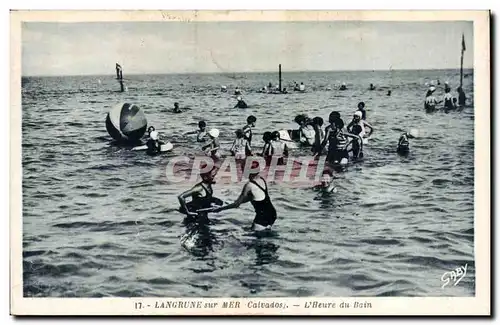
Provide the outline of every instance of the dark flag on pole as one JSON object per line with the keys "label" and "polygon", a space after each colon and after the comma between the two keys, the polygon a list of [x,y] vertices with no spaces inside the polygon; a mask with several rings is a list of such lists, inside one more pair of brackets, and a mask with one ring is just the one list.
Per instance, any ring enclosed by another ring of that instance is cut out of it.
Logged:
{"label": "dark flag on pole", "polygon": [[466,51],[466,47],[465,43],[464,34],[462,34],[462,52]]}

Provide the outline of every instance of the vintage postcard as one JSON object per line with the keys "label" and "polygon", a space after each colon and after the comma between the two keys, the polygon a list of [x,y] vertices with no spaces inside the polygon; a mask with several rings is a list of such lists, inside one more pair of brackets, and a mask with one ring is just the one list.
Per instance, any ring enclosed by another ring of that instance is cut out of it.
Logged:
{"label": "vintage postcard", "polygon": [[11,285],[11,314],[19,315],[490,315],[490,12],[483,11],[11,11]]}

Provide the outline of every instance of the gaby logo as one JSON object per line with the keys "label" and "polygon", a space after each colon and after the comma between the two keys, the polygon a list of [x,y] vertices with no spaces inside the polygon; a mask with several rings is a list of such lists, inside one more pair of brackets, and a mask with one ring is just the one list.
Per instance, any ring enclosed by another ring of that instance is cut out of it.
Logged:
{"label": "gaby logo", "polygon": [[284,183],[299,186],[306,186],[315,185],[319,183],[325,170],[331,170],[325,163],[325,158],[315,159],[312,157],[289,157],[284,159],[275,157],[266,160],[262,157],[256,156],[251,156],[244,159],[235,159],[233,156],[221,159],[215,159],[205,156],[198,156],[191,159],[186,156],[178,156],[170,159],[167,164],[166,169],[166,178],[169,183],[179,183],[188,182],[193,183],[199,180],[202,175],[210,175],[216,183],[221,184],[238,183],[248,179],[248,175],[257,173],[269,182]]}

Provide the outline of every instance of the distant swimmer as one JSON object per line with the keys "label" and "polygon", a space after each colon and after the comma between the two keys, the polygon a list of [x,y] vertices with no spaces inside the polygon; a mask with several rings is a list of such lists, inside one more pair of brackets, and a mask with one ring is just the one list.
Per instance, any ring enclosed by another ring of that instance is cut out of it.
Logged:
{"label": "distant swimmer", "polygon": [[434,112],[436,109],[437,104],[439,103],[433,94],[435,90],[435,86],[431,86],[427,92],[426,95],[424,106],[426,112]]}
{"label": "distant swimmer", "polygon": [[212,129],[208,131],[208,139],[207,143],[203,145],[202,149],[205,153],[207,156],[211,156],[212,158],[216,159],[220,158],[220,152],[219,154],[220,145],[218,137],[219,137],[219,130],[217,129]]}
{"label": "distant swimmer", "polygon": [[404,132],[400,137],[398,142],[397,151],[400,154],[405,154],[409,153],[410,149],[410,146],[409,139],[412,139],[416,137],[416,132],[415,130],[411,130],[408,132]]}
{"label": "distant swimmer", "polygon": [[272,158],[277,159],[277,164],[280,165],[284,165],[285,163],[283,158],[288,157],[288,148],[285,142],[281,141],[280,137],[280,133],[278,131],[274,131],[272,134],[272,140],[270,143],[270,147],[271,151],[270,154]]}
{"label": "distant swimmer", "polygon": [[237,88],[236,86],[234,93],[234,95],[241,95],[241,91],[238,86]]}
{"label": "distant swimmer", "polygon": [[245,139],[248,140],[249,145],[251,146],[252,138],[252,128],[255,127],[256,121],[257,120],[255,116],[252,115],[247,117],[247,125],[246,125],[242,128],[244,135]]}
{"label": "distant swimmer", "polygon": [[294,91],[300,91],[300,87],[298,83],[295,82],[294,89]]}
{"label": "distant swimmer", "polygon": [[311,125],[313,126],[315,133],[315,138],[314,143],[312,147],[312,150],[313,154],[320,154],[321,152],[321,144],[325,136],[324,131],[322,128],[324,122],[322,118],[320,117],[313,117]]}
{"label": "distant swimmer", "polygon": [[194,131],[189,131],[191,132],[184,133],[184,135],[189,135],[196,134],[197,136],[197,142],[204,142],[208,140],[208,135],[206,129],[206,122],[204,121],[199,121],[198,124],[199,129]]}
{"label": "distant swimmer", "polygon": [[234,141],[230,150],[231,154],[238,160],[244,160],[247,156],[251,156],[252,155],[252,151],[247,139],[245,139],[244,135],[243,130],[239,129],[235,131],[236,135],[236,139]]}
{"label": "distant swimmer", "polygon": [[245,184],[241,193],[237,199],[233,203],[219,207],[211,208],[209,212],[218,212],[230,209],[237,208],[242,204],[250,201],[250,202],[254,208],[256,214],[252,223],[252,230],[257,231],[270,230],[277,218],[277,212],[270,198],[266,181],[260,176],[258,171],[259,165],[256,161],[254,161],[249,176],[249,181]]}
{"label": "distant swimmer", "polygon": [[445,93],[443,99],[444,104],[443,108],[446,113],[450,111],[455,109],[455,107],[453,103],[453,97],[450,92],[451,90],[451,88],[447,87],[449,88],[445,88]]}
{"label": "distant swimmer", "polygon": [[366,120],[366,114],[365,103],[363,102],[359,102],[357,106],[357,111],[360,111],[362,114],[362,120]]}
{"label": "distant swimmer", "polygon": [[374,85],[371,83],[370,86],[369,90],[370,90],[372,91],[376,89]]}
{"label": "distant swimmer", "polygon": [[303,82],[301,82],[299,87],[299,91],[304,92],[305,90],[305,86]]}
{"label": "distant swimmer", "polygon": [[[445,92],[450,92],[451,90],[451,88],[448,81],[446,81],[445,84]],[[439,83],[438,84],[439,86]]]}
{"label": "distant swimmer", "polygon": [[392,93],[390,89],[389,91],[388,89],[387,96],[391,96]]}
{"label": "distant swimmer", "polygon": [[179,106],[179,104],[180,103],[176,102],[175,101],[174,106],[173,112],[176,113],[181,113],[182,111]]}
{"label": "distant swimmer", "polygon": [[[215,168],[207,172],[200,173],[201,181],[188,190],[180,194],[178,198],[180,205],[179,211],[189,217],[198,217],[207,218],[207,213],[196,213],[197,210],[210,208],[216,206],[222,206],[223,202],[219,199],[213,196],[213,190],[212,185],[215,184],[213,180]],[[191,198],[191,202],[186,202],[186,198]],[[206,166],[202,166],[201,170],[206,169]]]}
{"label": "distant swimmer", "polygon": [[343,82],[340,87],[340,88],[338,89],[342,91],[347,90],[347,86],[345,82]]}
{"label": "distant swimmer", "polygon": [[458,102],[459,106],[463,108],[466,104],[466,96],[465,92],[464,92],[462,87],[458,87],[457,89],[458,95]]}
{"label": "distant swimmer", "polygon": [[240,97],[237,97],[237,104],[233,107],[236,108],[248,108],[248,106],[245,101],[243,101],[242,97],[238,96]]}
{"label": "distant swimmer", "polygon": [[222,87],[221,85],[221,92],[225,92],[223,93],[227,92],[227,87],[223,85]]}
{"label": "distant swimmer", "polygon": [[173,113],[181,113],[186,110],[187,110],[191,109],[187,107],[182,108],[181,109],[178,102],[175,102],[174,104]]}
{"label": "distant swimmer", "polygon": [[294,121],[299,125],[298,136],[299,134],[299,142],[303,145],[307,145],[311,146],[314,144],[315,140],[315,132],[314,128],[310,123],[309,118],[304,114],[300,114],[295,117]]}
{"label": "distant swimmer", "polygon": [[[369,123],[362,119],[362,112],[358,111],[357,111],[353,114],[353,118],[352,121],[348,124],[347,129],[348,132],[353,133],[352,130],[353,126],[357,126],[356,125],[360,126],[361,130],[358,135],[362,138],[366,137],[370,137],[374,130],[372,126]],[[369,132],[366,131],[367,127],[369,130]]]}

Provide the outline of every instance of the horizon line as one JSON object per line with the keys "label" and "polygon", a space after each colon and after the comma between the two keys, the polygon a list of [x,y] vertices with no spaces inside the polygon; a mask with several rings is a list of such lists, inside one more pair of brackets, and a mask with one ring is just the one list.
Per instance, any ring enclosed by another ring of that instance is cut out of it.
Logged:
{"label": "horizon line", "polygon": [[[389,69],[367,69],[353,70],[349,69],[345,70],[294,70],[286,72],[282,72],[282,74],[290,73],[319,72],[379,72],[402,71],[432,71],[455,70],[460,70],[459,66],[458,68],[411,68]],[[278,69],[271,71],[268,70],[264,71],[249,71],[219,72],[160,72],[156,73],[146,72],[125,74],[128,76],[161,75],[194,75],[199,74],[203,75],[214,74],[228,75],[235,74],[246,74],[269,73],[278,73]],[[93,73],[89,74],[74,74],[52,75],[21,75],[22,79],[24,77],[80,77],[103,76],[116,76],[112,73],[106,74],[98,74]],[[464,67],[463,70],[474,70],[474,67]]]}

